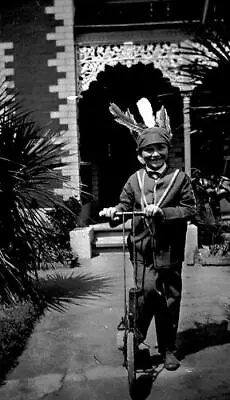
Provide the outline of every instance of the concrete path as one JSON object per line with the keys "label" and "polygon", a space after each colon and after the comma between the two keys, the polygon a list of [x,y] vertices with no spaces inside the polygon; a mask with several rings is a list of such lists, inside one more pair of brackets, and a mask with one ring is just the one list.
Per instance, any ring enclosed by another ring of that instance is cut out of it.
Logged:
{"label": "concrete path", "polygon": [[[18,360],[18,364],[13,371],[9,373],[6,380],[0,388],[0,400],[37,400],[41,399],[52,400],[129,400],[129,396],[126,371],[122,366],[122,355],[116,348],[116,327],[123,309],[123,289],[122,254],[104,254],[83,263],[81,268],[69,269],[62,269],[62,273],[76,275],[83,272],[108,278],[107,292],[92,299],[83,298],[80,305],[71,304],[65,312],[47,311],[38,323],[29,340],[26,348]],[[185,266],[183,270],[183,298],[178,340],[182,362],[181,368],[174,372],[165,371],[160,363],[152,376],[139,375],[136,395],[136,399],[176,400],[230,399],[230,328],[227,315],[230,310],[230,267],[203,267],[198,266]],[[155,344],[154,323],[152,323],[146,342],[151,346],[151,355],[155,353]],[[127,256],[128,274],[128,287],[132,282],[132,272]]]}

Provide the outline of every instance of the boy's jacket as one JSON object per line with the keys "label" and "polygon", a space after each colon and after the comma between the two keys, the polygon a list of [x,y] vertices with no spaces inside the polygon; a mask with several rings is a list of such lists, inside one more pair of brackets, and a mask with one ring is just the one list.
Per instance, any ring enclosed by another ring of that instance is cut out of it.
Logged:
{"label": "boy's jacket", "polygon": [[[156,204],[165,192],[167,194],[159,205],[163,212],[163,217],[157,216],[153,218],[135,217],[135,238],[133,238],[132,229],[128,238],[128,245],[132,256],[133,239],[135,241],[136,255],[138,259],[138,254],[143,255],[147,263],[155,263],[154,267],[159,268],[172,266],[183,261],[184,257],[184,251],[187,227],[187,221],[191,219],[196,212],[196,207],[194,194],[192,188],[190,179],[183,171],[179,171],[175,179],[172,183],[172,178],[175,173],[176,169],[171,168],[167,168],[157,181],[148,174],[143,168],[138,171],[141,178],[145,173],[143,188],[145,200],[149,204]],[[129,178],[124,187],[120,196],[120,202],[116,207],[118,211],[140,211],[143,207],[143,196],[141,192],[140,183],[136,172]],[[166,191],[171,181],[172,185],[168,192]]]}

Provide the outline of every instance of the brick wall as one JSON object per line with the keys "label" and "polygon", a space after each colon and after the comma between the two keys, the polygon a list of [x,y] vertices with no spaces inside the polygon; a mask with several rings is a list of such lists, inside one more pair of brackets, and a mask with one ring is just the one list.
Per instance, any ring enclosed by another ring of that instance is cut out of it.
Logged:
{"label": "brick wall", "polygon": [[172,144],[169,153],[169,164],[176,168],[180,168],[184,167],[184,149],[183,132],[179,132],[180,134],[179,136],[177,131],[177,135],[174,135],[172,140]]}
{"label": "brick wall", "polygon": [[12,68],[12,64],[14,59],[13,50],[13,42],[0,42],[0,83],[6,80],[8,80],[8,84],[12,89],[14,86],[14,68]]}
{"label": "brick wall", "polygon": [[[2,0],[0,6],[0,73],[17,89],[24,107],[34,112],[34,119],[41,124],[62,133],[69,140],[67,159],[71,164],[63,170],[62,174],[69,178],[69,182],[63,188],[57,188],[56,192],[66,198],[74,194],[79,195],[79,184],[80,180],[79,173],[79,138],[77,124],[77,108],[75,102],[70,103],[67,99],[76,94],[76,81],[73,21],[74,17],[73,0],[16,0]],[[183,139],[182,136],[173,148],[170,156],[174,165],[181,166],[183,162]],[[95,165],[92,174],[92,189],[96,199],[98,198],[98,173]]]}
{"label": "brick wall", "polygon": [[57,25],[54,31],[47,33],[46,37],[47,41],[55,43],[57,51],[54,57],[48,58],[48,64],[49,68],[56,68],[57,74],[61,75],[54,85],[49,85],[49,92],[58,96],[59,104],[56,110],[50,113],[51,119],[57,119],[60,124],[67,127],[65,134],[69,142],[69,154],[66,160],[71,161],[71,165],[63,169],[63,175],[70,176],[70,183],[64,190],[64,198],[74,194],[79,195],[79,162],[77,124],[77,112],[75,102],[68,102],[68,97],[76,95],[76,84],[74,38],[73,24],[74,12],[72,0],[54,0],[53,5],[45,8],[46,15],[54,16]]}
{"label": "brick wall", "polygon": [[0,74],[8,79],[19,93],[19,97],[24,108],[32,112],[35,120],[42,125],[57,131],[57,137],[61,131],[69,140],[67,157],[71,164],[61,172],[69,178],[69,183],[63,188],[56,189],[57,193],[62,195],[66,198],[74,194],[79,195],[78,143],[76,122],[77,118],[75,104],[68,104],[67,97],[75,93],[74,41],[73,36],[73,13],[72,0],[19,0],[15,2],[9,0],[0,6],[1,10],[0,45]]}

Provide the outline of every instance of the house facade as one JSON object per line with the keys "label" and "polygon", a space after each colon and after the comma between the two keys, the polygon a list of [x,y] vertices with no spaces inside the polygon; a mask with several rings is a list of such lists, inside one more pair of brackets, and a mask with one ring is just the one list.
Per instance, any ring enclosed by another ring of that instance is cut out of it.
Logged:
{"label": "house facade", "polygon": [[208,2],[194,1],[192,6],[185,6],[182,0],[109,0],[92,2],[85,0],[17,0],[4,1],[0,5],[0,77],[7,80],[8,86],[16,89],[25,108],[32,111],[36,120],[41,124],[57,131],[57,138],[61,132],[68,140],[68,153],[65,158],[71,163],[62,170],[62,174],[68,177],[68,183],[63,187],[54,190],[65,198],[73,195],[93,204],[92,218],[100,207],[109,205],[114,201],[127,177],[136,167],[135,145],[125,128],[116,126],[108,110],[110,102],[115,102],[124,110],[129,106],[135,115],[135,102],[141,97],[149,97],[156,110],[162,103],[166,106],[172,125],[174,135],[170,158],[174,165],[185,169],[189,175],[192,168],[190,102],[194,87],[179,74],[180,65],[186,62],[181,50],[191,38],[186,29],[186,23],[201,23],[208,11]]}

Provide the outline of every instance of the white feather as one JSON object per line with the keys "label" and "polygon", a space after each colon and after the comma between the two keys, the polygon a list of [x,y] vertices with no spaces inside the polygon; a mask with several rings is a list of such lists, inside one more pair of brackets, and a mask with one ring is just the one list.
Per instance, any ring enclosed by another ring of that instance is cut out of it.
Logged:
{"label": "white feather", "polygon": [[150,128],[155,126],[155,119],[151,105],[148,99],[143,97],[136,102],[140,114],[146,126]]}

